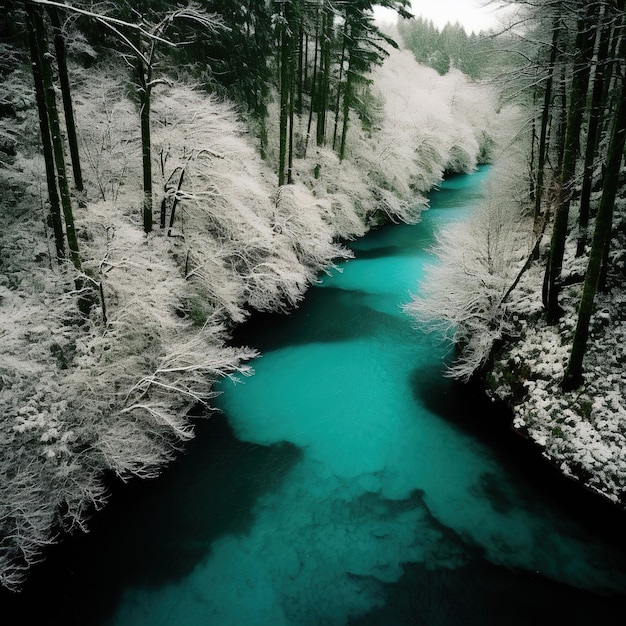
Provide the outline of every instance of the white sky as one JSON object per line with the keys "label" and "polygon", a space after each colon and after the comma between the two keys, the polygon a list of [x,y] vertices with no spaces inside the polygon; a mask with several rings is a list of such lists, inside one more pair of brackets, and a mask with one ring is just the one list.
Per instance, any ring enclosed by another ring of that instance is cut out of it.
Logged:
{"label": "white sky", "polygon": [[[411,0],[412,12],[415,16],[421,15],[428,19],[432,19],[435,26],[442,28],[448,22],[459,21],[469,34],[472,30],[476,32],[498,26],[498,15],[494,6],[483,7],[488,0]],[[374,15],[383,22],[396,22],[395,12],[377,7]]]}

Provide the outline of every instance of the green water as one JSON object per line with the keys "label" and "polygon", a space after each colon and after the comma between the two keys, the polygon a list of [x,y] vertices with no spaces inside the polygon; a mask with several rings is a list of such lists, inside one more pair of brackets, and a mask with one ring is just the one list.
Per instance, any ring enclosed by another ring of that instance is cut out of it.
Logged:
{"label": "green water", "polygon": [[467,425],[487,420],[488,404],[460,392],[442,376],[447,347],[414,327],[400,307],[419,287],[434,232],[452,220],[463,220],[480,197],[487,169],[475,174],[452,178],[431,196],[431,207],[417,226],[397,225],[381,229],[352,244],[357,255],[310,292],[300,309],[288,318],[262,318],[240,336],[264,353],[254,364],[256,375],[240,385],[224,384],[219,404],[224,413],[205,424],[183,459],[161,478],[114,506],[80,557],[64,558],[68,572],[56,597],[66,623],[135,626],[270,626],[423,624],[427,626],[554,624],[621,624],[626,607],[623,551],[577,522],[553,502],[558,482],[545,491],[542,476],[527,481],[527,468],[514,464],[499,442],[490,441],[489,428],[477,434]]}
{"label": "green water", "polygon": [[[475,560],[497,569],[514,583],[523,571],[572,588],[612,593],[623,590],[624,577],[615,569],[605,549],[549,509],[535,506],[527,490],[517,485],[488,447],[432,411],[424,399],[434,386],[444,395],[453,388],[440,377],[446,347],[414,328],[399,307],[418,288],[435,230],[452,220],[463,219],[479,197],[485,171],[446,182],[419,225],[387,227],[353,244],[357,256],[324,280],[310,295],[303,311],[255,339],[264,355],[254,364],[256,375],[239,386],[225,385],[219,404],[238,440],[268,448],[287,441],[297,457],[274,485],[258,494],[250,510],[250,524],[242,531],[225,532],[205,546],[207,552],[183,578],[155,589],[128,587],[111,623],[117,626],[199,624],[234,625],[292,625],[366,623],[419,623],[434,607],[416,605],[414,614],[388,606],[401,580],[408,594],[430,596],[427,580],[440,581],[441,572],[467,571],[473,577]],[[424,623],[464,623],[462,605],[448,616],[437,612]],[[491,623],[488,612],[478,623]]]}

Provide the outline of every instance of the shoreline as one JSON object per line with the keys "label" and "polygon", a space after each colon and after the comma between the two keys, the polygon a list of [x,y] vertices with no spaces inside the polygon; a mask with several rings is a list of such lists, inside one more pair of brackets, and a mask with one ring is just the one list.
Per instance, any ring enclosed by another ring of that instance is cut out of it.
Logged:
{"label": "shoreline", "polygon": [[586,485],[580,480],[563,472],[554,461],[543,453],[544,449],[533,438],[513,426],[514,414],[512,408],[503,400],[489,395],[482,381],[476,379],[466,383],[454,381],[453,386],[461,389],[460,395],[468,400],[473,398],[488,415],[484,416],[472,415],[472,424],[458,424],[471,432],[482,440],[487,440],[492,447],[496,441],[501,452],[514,461],[515,466],[522,469],[530,482],[557,504],[560,509],[592,531],[605,534],[609,531],[614,541],[619,542],[622,548],[626,550],[626,538],[623,532],[626,522],[626,508]]}

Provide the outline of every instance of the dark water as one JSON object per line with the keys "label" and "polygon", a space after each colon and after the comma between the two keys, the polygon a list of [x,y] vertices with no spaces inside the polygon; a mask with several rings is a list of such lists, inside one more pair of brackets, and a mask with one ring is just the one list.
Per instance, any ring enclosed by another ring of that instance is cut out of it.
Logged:
{"label": "dark water", "polygon": [[229,625],[422,625],[622,624],[626,613],[626,572],[619,516],[554,476],[542,463],[525,457],[489,404],[441,377],[447,349],[436,338],[416,331],[399,307],[418,288],[435,232],[451,220],[463,219],[480,196],[486,171],[446,181],[419,225],[386,227],[353,244],[357,256],[310,293],[301,308],[289,318],[263,317],[239,333],[239,339],[263,350],[254,377],[240,385],[226,385],[219,403],[224,413],[201,426],[186,455],[159,480],[123,490],[97,519],[91,536],[76,538],[51,551],[49,562],[38,568],[20,600],[3,595],[7,608],[15,604],[25,618],[14,622],[128,626]]}

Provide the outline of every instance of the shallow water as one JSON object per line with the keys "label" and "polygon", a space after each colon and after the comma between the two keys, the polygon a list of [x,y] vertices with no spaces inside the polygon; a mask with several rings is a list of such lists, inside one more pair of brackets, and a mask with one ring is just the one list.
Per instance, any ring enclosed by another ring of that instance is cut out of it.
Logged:
{"label": "shallow water", "polygon": [[64,588],[81,599],[83,623],[117,626],[267,626],[424,624],[428,626],[620,623],[626,607],[624,555],[565,513],[498,448],[462,425],[490,407],[458,396],[457,388],[442,376],[447,347],[414,327],[400,307],[419,287],[434,232],[452,220],[464,219],[479,198],[487,171],[452,178],[431,196],[431,206],[418,226],[387,226],[352,244],[357,255],[312,290],[300,309],[289,318],[267,319],[265,330],[249,330],[248,341],[264,353],[254,364],[256,375],[239,385],[225,384],[219,403],[225,417],[210,419],[181,461],[161,479],[120,506],[83,556],[84,563],[75,565]]}

